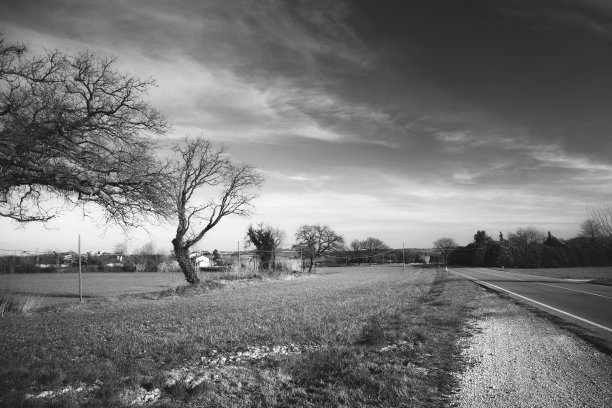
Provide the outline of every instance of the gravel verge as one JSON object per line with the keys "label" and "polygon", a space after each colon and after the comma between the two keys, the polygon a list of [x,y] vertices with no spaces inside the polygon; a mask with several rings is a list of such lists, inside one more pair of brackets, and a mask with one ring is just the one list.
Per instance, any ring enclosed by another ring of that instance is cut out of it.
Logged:
{"label": "gravel verge", "polygon": [[475,318],[471,323],[473,336],[465,340],[463,356],[468,361],[468,368],[460,376],[460,389],[453,399],[453,406],[470,407],[612,407],[612,357],[599,351],[590,344],[571,333],[538,316],[510,300],[501,298],[496,294],[487,292],[479,301]]}

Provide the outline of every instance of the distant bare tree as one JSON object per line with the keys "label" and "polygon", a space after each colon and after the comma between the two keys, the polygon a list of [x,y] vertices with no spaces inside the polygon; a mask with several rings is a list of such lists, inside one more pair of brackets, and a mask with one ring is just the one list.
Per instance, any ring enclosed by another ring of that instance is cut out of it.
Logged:
{"label": "distant bare tree", "polygon": [[154,80],[141,80],[115,70],[115,58],[103,58],[87,52],[72,57],[59,51],[50,51],[40,56],[31,56],[25,46],[8,43],[0,33],[0,215],[20,222],[47,221],[56,216],[60,210],[53,207],[51,198],[59,199],[63,204],[76,204],[95,203],[105,210],[106,220],[125,226],[139,225],[142,214],[167,215],[168,204],[163,194],[159,194],[165,179],[165,168],[155,156],[154,143],[150,136],[164,135],[169,127],[164,117],[144,100],[149,88],[155,85]]}
{"label": "distant bare tree", "polygon": [[601,235],[601,231],[598,222],[590,218],[582,219],[579,224],[580,230],[580,234],[585,237],[590,238],[594,240],[598,239]]}
{"label": "distant bare tree", "polygon": [[123,255],[127,254],[127,246],[126,242],[119,242],[115,244],[113,248],[113,253],[119,255]]}
{"label": "distant bare tree", "polygon": [[343,248],[344,244],[344,238],[339,235],[328,226],[316,224],[318,225],[303,225],[299,227],[295,235],[296,241],[295,248],[302,248],[302,254],[306,256],[309,260],[309,273],[311,272],[316,259],[334,251]]}
{"label": "distant bare tree", "polygon": [[260,187],[264,180],[250,164],[233,164],[223,148],[214,148],[210,141],[199,138],[192,139],[186,138],[183,143],[175,145],[174,150],[178,157],[174,164],[174,178],[169,192],[175,205],[175,212],[178,224],[175,236],[172,241],[175,256],[188,283],[194,285],[200,282],[195,269],[189,258],[190,248],[198,242],[225,217],[231,215],[245,216],[251,213],[253,200],[258,196],[251,191]]}
{"label": "distant bare tree", "polygon": [[361,241],[354,239],[350,244],[350,248],[352,253],[352,257],[355,259],[359,259],[361,254],[362,247],[361,246]]}
{"label": "distant bare tree", "polygon": [[590,237],[596,240],[600,243],[607,246],[612,246],[612,199],[610,200],[590,205],[587,209],[587,217],[581,224],[581,230],[582,234]]}
{"label": "distant bare tree", "polygon": [[360,242],[360,247],[365,253],[370,264],[372,263],[374,256],[383,251],[384,251],[390,248],[381,240],[373,237],[369,237],[364,240]]}
{"label": "distant bare tree", "polygon": [[444,261],[447,265],[448,255],[451,250],[458,246],[454,239],[448,237],[444,237],[436,240],[433,244],[434,248],[438,249],[444,257]]}
{"label": "distant bare tree", "polygon": [[137,264],[137,270],[144,271],[156,271],[158,262],[155,245],[153,241],[149,241],[136,251],[136,255],[135,262]]}
{"label": "distant bare tree", "polygon": [[143,255],[147,256],[151,255],[155,255],[156,253],[155,245],[153,241],[150,241],[145,244],[137,251],[138,255]]}
{"label": "distant bare tree", "polygon": [[522,248],[529,246],[533,244],[541,244],[545,242],[547,235],[543,232],[532,226],[518,228],[515,233],[508,233],[508,242],[512,245]]}

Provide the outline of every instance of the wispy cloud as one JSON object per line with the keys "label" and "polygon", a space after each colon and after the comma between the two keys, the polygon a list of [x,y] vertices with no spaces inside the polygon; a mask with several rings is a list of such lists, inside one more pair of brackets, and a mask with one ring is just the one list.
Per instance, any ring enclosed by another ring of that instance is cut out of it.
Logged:
{"label": "wispy cloud", "polygon": [[505,2],[502,8],[503,12],[510,15],[533,21],[540,29],[555,30],[570,26],[580,28],[596,34],[608,37],[612,37],[612,3],[606,0],[570,0],[561,2],[551,1],[546,2],[516,1]]}
{"label": "wispy cloud", "polygon": [[[60,48],[72,52],[88,48],[97,53],[118,55],[120,70],[157,79],[159,86],[151,90],[150,101],[168,116],[175,128],[170,138],[202,135],[227,146],[233,158],[256,164],[269,180],[257,205],[259,218],[292,231],[298,223],[325,222],[356,238],[379,234],[393,245],[408,237],[430,244],[437,236],[460,231],[470,240],[475,226],[512,231],[513,226],[546,222],[559,227],[569,236],[584,203],[612,188],[608,135],[612,60],[609,56],[612,8],[607,0],[528,2],[524,0],[500,1],[483,6],[474,1],[468,6],[451,1],[399,2],[383,7],[372,3],[335,0],[315,1],[136,1],[78,2],[22,0],[6,6],[0,18],[10,39],[28,42],[35,48]],[[244,219],[226,228],[244,228]]]}

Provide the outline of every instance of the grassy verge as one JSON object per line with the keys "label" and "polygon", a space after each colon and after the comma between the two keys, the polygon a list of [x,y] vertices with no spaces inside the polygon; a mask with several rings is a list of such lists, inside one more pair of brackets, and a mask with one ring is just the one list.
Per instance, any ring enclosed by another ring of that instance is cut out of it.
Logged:
{"label": "grassy verge", "polygon": [[[366,268],[339,268],[312,278],[256,282],[251,285],[213,291],[197,295],[88,304],[59,313],[9,314],[0,320],[0,404],[4,406],[83,406],[87,407],[122,406],[151,397],[150,406],[300,406],[307,407],[330,406],[440,406],[448,401],[448,396],[456,385],[454,373],[461,370],[458,339],[465,335],[464,326],[471,313],[471,301],[483,291],[478,286],[433,269],[407,269],[386,266]],[[46,390],[57,391],[44,397],[25,399],[27,393],[35,395]]]}
{"label": "grassy verge", "polygon": [[612,278],[612,267],[577,267],[573,268],[548,268],[526,269],[507,269],[508,271],[546,277],[566,279],[603,279]]}
{"label": "grassy verge", "polygon": [[553,278],[570,279],[590,279],[593,283],[612,286],[612,267],[577,267],[575,268],[549,268],[527,269],[508,269],[509,271]]}

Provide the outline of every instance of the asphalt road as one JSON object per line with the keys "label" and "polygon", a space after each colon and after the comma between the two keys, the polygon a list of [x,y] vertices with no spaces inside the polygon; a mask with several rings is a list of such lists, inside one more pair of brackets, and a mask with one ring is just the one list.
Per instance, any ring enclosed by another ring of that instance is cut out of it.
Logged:
{"label": "asphalt road", "polygon": [[449,272],[462,276],[497,291],[505,293],[522,302],[527,303],[549,313],[582,327],[592,334],[605,340],[608,345],[612,347],[612,287],[608,286],[592,284],[582,280],[575,280],[557,279],[505,271],[481,268],[449,268]]}

